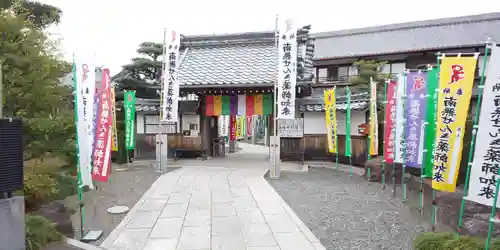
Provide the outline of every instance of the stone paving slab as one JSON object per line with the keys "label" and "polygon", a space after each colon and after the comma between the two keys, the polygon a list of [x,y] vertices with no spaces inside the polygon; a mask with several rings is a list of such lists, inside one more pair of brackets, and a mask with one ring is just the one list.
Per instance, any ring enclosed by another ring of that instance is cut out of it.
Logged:
{"label": "stone paving slab", "polygon": [[239,169],[215,167],[190,167],[171,172],[161,176],[144,195],[118,226],[105,240],[100,246],[105,249],[136,250],[193,250],[197,249],[238,250],[321,250],[325,249],[319,241],[263,177],[266,170],[260,169]]}

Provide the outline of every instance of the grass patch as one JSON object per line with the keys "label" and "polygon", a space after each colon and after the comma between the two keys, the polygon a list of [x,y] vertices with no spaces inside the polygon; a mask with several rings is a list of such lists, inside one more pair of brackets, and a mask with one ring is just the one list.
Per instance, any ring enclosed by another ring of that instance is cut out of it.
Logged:
{"label": "grass patch", "polygon": [[40,216],[30,215],[26,215],[25,218],[26,250],[38,250],[47,245],[51,243],[61,241],[62,236],[56,229],[54,223]]}
{"label": "grass patch", "polygon": [[[414,239],[413,246],[415,250],[481,250],[485,249],[486,238],[463,236],[456,238],[454,233],[439,233],[427,232],[418,236]],[[491,250],[500,250],[500,239],[492,239],[490,247]]]}

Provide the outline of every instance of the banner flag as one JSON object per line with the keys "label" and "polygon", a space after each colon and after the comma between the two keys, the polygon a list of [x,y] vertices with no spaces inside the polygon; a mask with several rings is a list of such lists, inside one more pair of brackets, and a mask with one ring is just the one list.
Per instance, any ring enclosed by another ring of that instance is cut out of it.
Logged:
{"label": "banner flag", "polygon": [[[465,199],[489,206],[493,205],[495,190],[495,185],[499,178],[500,150],[500,70],[500,47],[492,46],[491,51],[491,55],[487,69],[486,78],[483,93],[483,97],[478,126],[475,152],[470,174],[468,195]],[[500,200],[496,203],[496,207],[500,207]]]}
{"label": "banner flag", "polygon": [[254,95],[254,99],[253,97],[254,103],[253,107],[254,111],[254,114],[257,115],[263,115],[263,96],[262,94],[261,94]]}
{"label": "banner flag", "polygon": [[244,95],[238,95],[238,115],[241,116],[245,116],[246,114],[246,95],[242,94]]}
{"label": "banner flag", "polygon": [[274,104],[273,99],[273,93],[267,93],[263,95],[263,115],[265,116],[272,115],[273,113],[273,108]]}
{"label": "banner flag", "polygon": [[80,178],[80,185],[93,189],[91,170],[92,140],[92,131],[94,102],[95,82],[95,68],[90,60],[75,57],[73,67],[73,78],[75,90],[75,108],[76,130],[78,157],[78,170]]}
{"label": "banner flag", "polygon": [[372,155],[378,155],[378,129],[377,108],[377,91],[376,87],[377,83],[371,79],[370,80],[371,89],[370,108],[370,128],[369,132],[370,138],[370,143],[369,154]]}
{"label": "banner flag", "polygon": [[[298,57],[297,48],[297,31],[296,27],[291,19],[290,19],[278,26],[279,35],[278,38],[278,78],[277,89],[278,93],[276,103],[277,101],[277,119],[295,119],[295,105],[297,73],[297,55]],[[256,111],[256,114],[263,114]]]}
{"label": "banner flag", "polygon": [[428,98],[426,108],[427,112],[426,113],[425,140],[425,150],[427,150],[426,157],[424,160],[424,174],[427,178],[432,176],[434,153],[434,145],[436,133],[436,121],[437,117],[436,110],[437,96],[436,88],[438,88],[438,82],[439,68],[434,68],[428,72],[427,77],[427,90]]}
{"label": "banner flag", "polygon": [[129,150],[133,150],[135,147],[135,127],[134,129],[135,121],[135,104],[136,100],[134,91],[125,91],[124,94],[124,98],[125,120],[125,139],[126,149]]}
{"label": "banner flag", "polygon": [[99,92],[99,111],[97,117],[97,123],[95,135],[95,148],[93,154],[93,162],[92,177],[94,181],[106,182],[108,181],[111,165],[111,154],[112,134],[110,130],[112,129],[112,114],[111,88],[111,81],[109,69],[103,69],[102,85]]}
{"label": "banner flag", "polygon": [[211,117],[209,116],[215,116],[214,107],[214,96],[212,95],[209,95],[205,96],[205,116]]}
{"label": "banner flag", "polygon": [[113,118],[112,123],[112,151],[118,152],[118,137],[117,132],[116,113],[116,94],[114,86],[112,86],[111,91],[111,98],[112,114]]}
{"label": "banner flag", "polygon": [[405,163],[407,167],[422,168],[422,161],[424,142],[424,121],[426,112],[427,100],[427,71],[411,71],[407,73],[406,82],[407,101],[405,107],[405,116],[407,119],[405,129],[405,139],[406,146],[405,151]]}
{"label": "banner flag", "polygon": [[163,92],[162,99],[162,115],[161,120],[167,122],[177,122],[179,115],[178,111],[179,91],[179,83],[177,79],[178,75],[180,42],[180,34],[173,30],[165,31],[163,50],[164,52],[163,59],[163,63],[164,63],[162,75],[163,76],[162,87]]}
{"label": "banner flag", "polygon": [[252,135],[252,116],[247,114],[246,119],[246,131],[247,137],[253,136]]}
{"label": "banner flag", "polygon": [[396,93],[397,81],[393,80],[390,80],[387,85],[387,92],[385,121],[384,136],[384,147],[385,155],[384,153],[385,158],[384,159],[386,163],[391,164],[394,162],[395,150],[395,145],[396,115]]}
{"label": "banner flag", "polygon": [[237,127],[236,120],[237,122],[236,116],[231,115],[230,117],[229,124],[229,140],[231,141],[235,141],[237,139],[236,136],[236,131]]}
{"label": "banner flag", "polygon": [[346,118],[346,135],[345,152],[345,156],[350,157],[351,157],[352,153],[351,144],[351,91],[347,86],[346,88],[347,95]]}
{"label": "banner flag", "polygon": [[403,159],[404,139],[403,137],[404,133],[404,110],[405,100],[404,100],[406,92],[405,83],[405,77],[403,72],[398,75],[398,80],[396,90],[397,94],[396,95],[396,118],[395,141],[395,163],[403,163]]}
{"label": "banner flag", "polygon": [[230,108],[231,106],[230,101],[231,103],[230,96],[228,95],[222,95],[222,115],[231,115],[231,110]]}
{"label": "banner flag", "polygon": [[432,188],[436,190],[448,192],[454,192],[456,188],[456,182],[458,175],[461,160],[463,139],[465,131],[465,124],[467,117],[475,74],[477,59],[476,57],[444,57],[441,64],[439,85],[438,106],[437,114],[439,114],[436,137]]}
{"label": "banner flag", "polygon": [[325,114],[325,117],[327,134],[328,152],[331,153],[337,153],[337,149],[336,138],[337,134],[336,115],[336,108],[335,87],[324,91]]}

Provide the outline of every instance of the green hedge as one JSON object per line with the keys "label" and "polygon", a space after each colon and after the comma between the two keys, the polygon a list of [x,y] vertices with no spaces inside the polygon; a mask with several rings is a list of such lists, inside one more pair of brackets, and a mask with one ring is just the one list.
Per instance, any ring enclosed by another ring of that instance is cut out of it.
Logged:
{"label": "green hedge", "polygon": [[[460,238],[456,238],[454,233],[436,233],[428,232],[422,234],[415,238],[413,244],[414,250],[484,250],[485,246],[486,239],[477,237],[461,236]],[[500,250],[500,239],[493,239],[490,246],[490,250]]]}
{"label": "green hedge", "polygon": [[55,224],[41,216],[30,215],[26,215],[25,218],[26,250],[38,250],[51,243],[60,241],[62,236],[55,228]]}

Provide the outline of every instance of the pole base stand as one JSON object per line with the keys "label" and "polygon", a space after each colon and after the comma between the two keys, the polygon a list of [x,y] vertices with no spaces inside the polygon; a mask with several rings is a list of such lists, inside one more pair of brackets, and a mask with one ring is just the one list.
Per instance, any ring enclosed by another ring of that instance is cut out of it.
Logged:
{"label": "pole base stand", "polygon": [[79,241],[86,243],[93,242],[98,240],[102,237],[103,233],[103,231],[101,230],[88,230],[84,235],[84,237]]}

